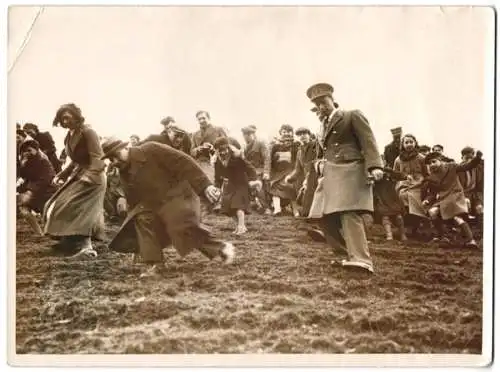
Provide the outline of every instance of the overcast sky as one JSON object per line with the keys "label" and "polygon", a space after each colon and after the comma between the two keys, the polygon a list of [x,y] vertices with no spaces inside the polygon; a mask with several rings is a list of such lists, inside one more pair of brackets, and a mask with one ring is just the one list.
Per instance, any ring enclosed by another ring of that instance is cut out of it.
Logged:
{"label": "overcast sky", "polygon": [[[239,139],[241,127],[254,123],[263,137],[272,137],[283,123],[316,129],[318,124],[304,91],[312,84],[324,81],[334,85],[336,99],[344,109],[361,109],[369,119],[381,148],[391,140],[390,127],[401,126],[425,144],[442,143],[450,156],[458,157],[460,149],[467,145],[481,148],[492,135],[493,126],[486,108],[494,98],[485,90],[486,79],[493,80],[492,59],[494,13],[491,8],[405,7],[205,7],[46,7],[34,27],[30,41],[9,75],[8,106],[9,123],[32,121],[48,131],[57,108],[64,103],[73,102],[80,106],[87,121],[103,136],[115,134],[124,139],[134,132],[142,137],[161,130],[159,122],[163,116],[172,115],[180,125],[191,131],[198,128],[194,113],[200,109],[209,110],[215,124],[228,128]],[[38,7],[11,7],[9,14],[8,67],[12,63]],[[57,141],[63,141],[62,129],[53,132]]]}

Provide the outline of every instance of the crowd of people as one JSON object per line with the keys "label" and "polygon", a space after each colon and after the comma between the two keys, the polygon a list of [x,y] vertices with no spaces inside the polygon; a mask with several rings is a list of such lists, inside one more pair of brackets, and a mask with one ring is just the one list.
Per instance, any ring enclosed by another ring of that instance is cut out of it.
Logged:
{"label": "crowd of people", "polygon": [[198,111],[195,115],[200,129],[191,134],[177,124],[171,115],[160,121],[163,130],[144,139],[132,133],[127,143],[115,137],[101,138],[85,120],[79,107],[72,103],[63,105],[57,111],[52,124],[67,130],[60,157],[49,132],[41,132],[33,122],[17,126],[17,204],[19,216],[26,219],[36,234],[48,236],[56,240],[53,250],[79,259],[97,256],[92,240],[104,240],[104,225],[114,220],[122,225],[109,244],[109,249],[133,254],[146,268],[143,275],[155,275],[164,268],[162,249],[172,245],[182,257],[196,249],[210,259],[218,257],[227,265],[234,260],[235,248],[232,243],[217,238],[202,222],[216,212],[234,218],[234,235],[244,235],[248,230],[244,219],[250,212],[278,218],[285,213],[309,223],[308,235],[313,239],[323,241],[345,259],[333,261],[342,269],[351,271],[360,276],[372,274],[374,270],[368,242],[373,221],[383,226],[386,240],[393,240],[393,229],[397,228],[397,239],[419,238],[423,226],[435,229],[434,240],[446,244],[448,234],[460,231],[467,247],[478,248],[470,227],[471,221],[482,223],[484,166],[481,151],[465,146],[459,163],[445,156],[443,146],[437,144],[431,147],[419,144],[414,134],[403,134],[402,126],[392,129],[393,141],[380,153],[376,138],[365,115],[360,110],[342,110],[334,99],[332,85],[320,83],[312,86],[306,92],[319,121],[317,133],[306,127],[294,128],[287,124],[282,125],[274,139],[269,142],[259,139],[257,125],[241,128],[244,143],[240,143],[222,128],[213,124],[208,111]]}

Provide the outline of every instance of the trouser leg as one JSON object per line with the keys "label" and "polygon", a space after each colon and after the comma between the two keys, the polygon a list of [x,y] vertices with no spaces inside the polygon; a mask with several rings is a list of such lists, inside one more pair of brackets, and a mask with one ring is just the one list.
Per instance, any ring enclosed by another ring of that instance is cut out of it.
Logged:
{"label": "trouser leg", "polygon": [[349,259],[351,263],[371,268],[374,266],[370,255],[366,236],[365,227],[362,215],[356,212],[345,212],[340,214],[340,219]]}
{"label": "trouser leg", "polygon": [[336,253],[346,254],[347,252],[346,243],[342,235],[341,230],[342,227],[339,214],[329,214],[322,217],[320,224],[322,230],[323,230],[327,244],[331,246]]}
{"label": "trouser leg", "polygon": [[163,257],[162,248],[158,239],[155,227],[157,223],[156,218],[157,218],[152,212],[147,212],[145,213],[141,213],[136,216],[134,220],[140,254],[144,262],[148,263],[159,262],[163,262]]}

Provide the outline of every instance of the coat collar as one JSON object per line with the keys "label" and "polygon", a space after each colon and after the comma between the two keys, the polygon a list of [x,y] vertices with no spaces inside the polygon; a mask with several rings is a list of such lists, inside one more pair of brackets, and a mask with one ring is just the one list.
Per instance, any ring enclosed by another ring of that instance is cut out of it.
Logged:
{"label": "coat collar", "polygon": [[321,142],[325,143],[327,139],[327,138],[334,127],[343,117],[345,113],[341,110],[337,110],[325,124],[324,126],[323,137],[323,141]]}
{"label": "coat collar", "polygon": [[83,135],[84,127],[85,129],[84,125],[80,126],[74,130],[73,134],[70,133],[72,132],[68,132],[67,136],[67,140],[68,138],[67,144],[71,153],[74,153],[76,147]]}
{"label": "coat collar", "polygon": [[146,156],[141,146],[136,147],[131,147],[129,150],[129,157],[130,165],[128,181],[131,185],[135,182],[138,172],[146,162]]}

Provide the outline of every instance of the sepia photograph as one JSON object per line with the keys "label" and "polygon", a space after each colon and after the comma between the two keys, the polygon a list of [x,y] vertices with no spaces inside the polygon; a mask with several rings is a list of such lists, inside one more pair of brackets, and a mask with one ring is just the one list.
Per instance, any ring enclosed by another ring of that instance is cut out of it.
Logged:
{"label": "sepia photograph", "polygon": [[380,366],[485,366],[492,362],[495,97],[495,8],[483,6],[179,6],[86,6],[12,5],[7,9],[7,100],[9,243],[8,359],[11,366],[123,365],[127,366]]}

